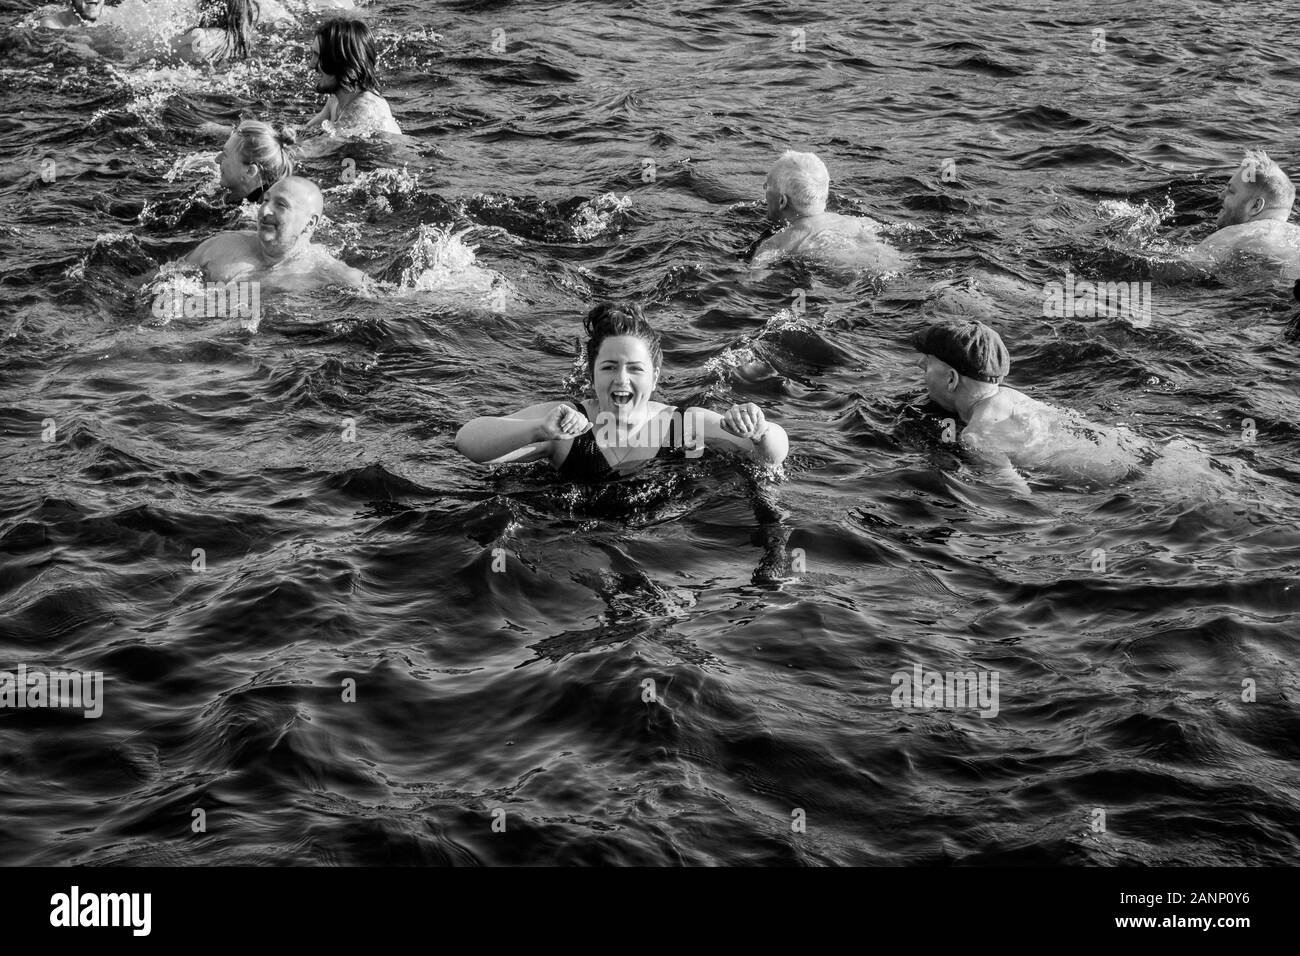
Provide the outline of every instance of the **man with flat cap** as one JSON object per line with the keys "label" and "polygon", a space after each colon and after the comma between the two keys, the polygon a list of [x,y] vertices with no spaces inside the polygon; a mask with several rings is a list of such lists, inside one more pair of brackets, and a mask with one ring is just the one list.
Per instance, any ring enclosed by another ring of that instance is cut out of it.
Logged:
{"label": "man with flat cap", "polygon": [[1017,490],[1028,493],[1028,485],[1016,469],[1035,469],[1057,478],[1089,484],[1108,484],[1132,474],[1144,454],[1152,453],[1151,444],[1123,428],[1109,428],[1091,423],[1074,411],[1041,402],[1001,384],[1010,371],[1010,356],[998,333],[986,324],[969,320],[949,320],[930,325],[915,334],[910,342],[922,354],[919,363],[930,399],[966,424],[959,437],[960,443]]}

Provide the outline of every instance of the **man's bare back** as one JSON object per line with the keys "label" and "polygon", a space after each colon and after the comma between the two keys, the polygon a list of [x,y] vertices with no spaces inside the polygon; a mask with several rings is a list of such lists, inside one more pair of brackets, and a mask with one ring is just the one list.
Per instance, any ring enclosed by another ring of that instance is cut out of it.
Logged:
{"label": "man's bare back", "polygon": [[961,434],[961,442],[977,456],[994,465],[1010,464],[1020,469],[1040,471],[1062,478],[1107,482],[1119,481],[1136,468],[1149,443],[1124,429],[1100,426],[1072,411],[1039,401],[1007,386],[1000,386],[997,393],[978,402],[971,411],[971,418]]}
{"label": "man's bare back", "polygon": [[796,220],[761,244],[755,254],[755,258],[762,255],[794,255],[814,245],[829,234],[837,238],[869,240],[877,240],[878,223],[868,217],[854,217],[828,212],[823,212]]}
{"label": "man's bare back", "polygon": [[1201,258],[1221,260],[1236,253],[1255,255],[1287,263],[1300,258],[1300,227],[1294,224],[1273,219],[1267,219],[1227,226],[1217,231],[1197,245],[1191,255],[1194,259]]}

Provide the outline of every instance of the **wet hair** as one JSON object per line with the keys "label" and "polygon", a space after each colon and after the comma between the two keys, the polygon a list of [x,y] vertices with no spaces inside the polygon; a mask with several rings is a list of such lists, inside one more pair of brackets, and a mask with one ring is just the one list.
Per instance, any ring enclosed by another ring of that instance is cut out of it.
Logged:
{"label": "wet hair", "polygon": [[1290,211],[1295,201],[1295,188],[1287,176],[1275,162],[1261,149],[1246,150],[1241,166],[1243,181],[1250,183],[1246,176],[1253,176],[1253,187],[1263,195],[1268,208],[1284,208]]}
{"label": "wet hair", "polygon": [[260,17],[260,8],[255,0],[199,0],[199,27],[221,29],[225,31],[226,55],[236,58],[247,58],[251,53],[255,37],[254,26]]}
{"label": "wet hair", "polygon": [[382,91],[376,65],[376,50],[368,28],[363,20],[337,17],[326,21],[316,28],[315,36],[319,43],[319,66],[323,73],[337,78],[344,89],[367,91],[378,94]]}
{"label": "wet hair", "polygon": [[584,326],[588,336],[586,347],[586,362],[589,379],[594,380],[594,366],[602,344],[608,338],[620,336],[635,336],[643,340],[651,356],[653,368],[661,368],[663,356],[659,333],[647,321],[640,306],[635,303],[619,304],[604,302],[594,307],[585,318]]}
{"label": "wet hair", "polygon": [[802,214],[823,211],[827,200],[829,185],[829,175],[825,164],[813,153],[786,151],[771,168],[768,174],[769,184],[788,198],[792,212]]}
{"label": "wet hair", "polygon": [[292,127],[286,127],[278,133],[270,124],[256,120],[244,120],[236,127],[235,132],[239,138],[238,154],[241,161],[247,164],[256,164],[260,171],[263,187],[268,188],[284,178],[294,173],[296,134]]}

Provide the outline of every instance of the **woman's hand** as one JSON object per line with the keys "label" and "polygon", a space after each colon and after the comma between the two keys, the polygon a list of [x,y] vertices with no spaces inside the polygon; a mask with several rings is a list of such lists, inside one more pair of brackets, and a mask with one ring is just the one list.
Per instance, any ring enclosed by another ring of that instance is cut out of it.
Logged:
{"label": "woman's hand", "polygon": [[720,427],[730,434],[756,442],[761,440],[768,427],[762,408],[753,403],[735,404],[721,417]]}
{"label": "woman's hand", "polygon": [[586,416],[568,404],[561,404],[552,410],[539,424],[539,440],[570,440],[582,434],[592,427]]}

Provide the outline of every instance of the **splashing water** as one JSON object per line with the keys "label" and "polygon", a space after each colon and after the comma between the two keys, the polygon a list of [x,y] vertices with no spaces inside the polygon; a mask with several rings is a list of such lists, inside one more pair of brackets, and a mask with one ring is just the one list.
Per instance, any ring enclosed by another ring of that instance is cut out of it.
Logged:
{"label": "splashing water", "polygon": [[405,165],[400,168],[380,168],[359,173],[355,178],[325,191],[327,196],[344,201],[368,202],[381,199],[391,203],[396,201],[401,205],[409,204],[418,193],[419,176],[411,174]]}
{"label": "splashing water", "polygon": [[139,303],[148,305],[155,321],[144,320],[140,326],[152,325],[164,326],[183,316],[183,303],[186,298],[204,297],[205,289],[201,270],[192,266],[185,266],[178,262],[173,262],[164,265],[156,276],[144,285],[139,292]]}
{"label": "splashing water", "polygon": [[592,199],[586,202],[574,213],[572,226],[575,237],[580,241],[589,241],[609,230],[616,220],[627,216],[632,204],[631,196],[620,197],[611,192]]}
{"label": "splashing water", "polygon": [[765,357],[765,340],[786,332],[805,332],[813,330],[816,326],[807,317],[806,313],[796,312],[789,308],[783,308],[767,320],[762,328],[753,334],[743,337],[704,364],[704,370],[717,382],[725,382],[733,371],[742,371],[767,364]]}
{"label": "splashing water", "polygon": [[478,265],[475,256],[477,246],[466,245],[462,238],[469,230],[451,231],[449,227],[421,224],[416,238],[410,249],[410,264],[403,270],[398,288],[414,291],[478,296],[480,305],[499,312],[506,311],[509,306],[521,304],[523,300],[511,282],[501,274]]}
{"label": "splashing water", "polygon": [[188,177],[197,170],[206,177],[201,186],[210,186],[213,193],[220,184],[220,172],[214,160],[212,152],[196,152],[179,155],[174,161],[170,169],[165,173],[163,178],[167,182],[175,182],[177,178],[183,175]]}
{"label": "splashing water", "polygon": [[1138,206],[1124,200],[1108,199],[1098,203],[1096,211],[1098,217],[1121,230],[1122,234],[1134,238],[1157,235],[1160,225],[1176,211],[1173,199],[1166,195],[1164,206],[1156,208],[1152,206],[1148,200]]}

